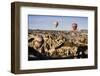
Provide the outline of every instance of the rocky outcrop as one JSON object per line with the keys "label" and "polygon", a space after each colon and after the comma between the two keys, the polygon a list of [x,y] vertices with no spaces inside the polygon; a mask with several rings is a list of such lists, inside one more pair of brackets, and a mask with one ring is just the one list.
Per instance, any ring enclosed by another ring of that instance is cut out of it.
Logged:
{"label": "rocky outcrop", "polygon": [[33,41],[34,43],[34,37],[38,34],[43,36],[44,42],[41,48],[43,47],[45,52],[44,53],[45,55],[50,57],[53,58],[68,58],[66,57],[70,58],[68,57],[77,58],[86,58],[88,54],[87,55],[88,47],[87,49],[88,45],[87,46],[88,42],[88,37],[87,32],[83,32],[81,31],[77,32],[69,31],[70,32],[66,31],[38,31],[40,30],[36,31],[36,30],[31,33],[29,33],[28,38],[28,45],[29,47],[33,47],[34,46]]}

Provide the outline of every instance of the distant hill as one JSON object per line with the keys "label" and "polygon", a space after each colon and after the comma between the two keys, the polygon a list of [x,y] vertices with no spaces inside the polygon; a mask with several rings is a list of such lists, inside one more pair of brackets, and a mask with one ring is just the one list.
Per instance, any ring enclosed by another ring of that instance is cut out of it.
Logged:
{"label": "distant hill", "polygon": [[88,30],[87,29],[84,29],[80,30],[80,32],[88,33]]}
{"label": "distant hill", "polygon": [[[28,32],[31,33],[34,31],[40,32],[41,31],[54,32],[69,32],[69,30],[46,30],[34,29],[28,29]],[[88,33],[88,30],[86,29],[82,29],[78,32],[81,32]]]}
{"label": "distant hill", "polygon": [[29,34],[30,33],[34,31],[46,31],[50,32],[48,31],[53,32],[68,32],[68,30],[43,30],[37,29],[31,30],[33,29],[28,29]]}

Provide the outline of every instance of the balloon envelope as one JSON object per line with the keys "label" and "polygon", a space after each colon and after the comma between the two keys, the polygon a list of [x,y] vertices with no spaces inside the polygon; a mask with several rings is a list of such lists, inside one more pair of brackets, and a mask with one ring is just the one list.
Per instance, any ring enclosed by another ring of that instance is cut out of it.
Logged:
{"label": "balloon envelope", "polygon": [[75,30],[77,30],[78,25],[76,24],[78,23],[73,23],[72,25],[72,29]]}
{"label": "balloon envelope", "polygon": [[59,23],[60,22],[56,21],[53,23],[57,28],[59,24]]}

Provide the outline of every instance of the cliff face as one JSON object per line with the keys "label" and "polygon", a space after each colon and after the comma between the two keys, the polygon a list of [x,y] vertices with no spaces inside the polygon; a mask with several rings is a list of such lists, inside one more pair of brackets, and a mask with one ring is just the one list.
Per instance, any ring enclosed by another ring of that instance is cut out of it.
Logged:
{"label": "cliff face", "polygon": [[[88,42],[88,35],[87,31],[81,31],[77,32],[69,31],[51,31],[43,30],[45,31],[41,30],[35,30],[30,32],[29,31],[28,40],[29,38],[28,46],[33,48],[34,46],[35,45],[31,42],[34,42],[34,37],[37,35],[42,35],[42,36],[44,40],[44,44],[43,42],[42,46],[40,50],[41,50],[41,52],[40,53],[45,55],[46,56],[52,58],[87,58],[88,54],[87,52],[88,50],[88,44],[87,46]],[[44,52],[42,53],[42,50],[41,49],[43,48],[44,48]]]}

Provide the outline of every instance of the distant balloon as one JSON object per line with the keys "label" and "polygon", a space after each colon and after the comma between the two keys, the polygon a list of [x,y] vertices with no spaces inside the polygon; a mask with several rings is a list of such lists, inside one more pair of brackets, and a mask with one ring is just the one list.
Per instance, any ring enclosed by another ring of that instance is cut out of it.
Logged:
{"label": "distant balloon", "polygon": [[56,27],[57,28],[58,27],[59,23],[60,22],[56,21],[53,23]]}
{"label": "distant balloon", "polygon": [[78,25],[76,24],[78,23],[72,23],[72,27],[73,31],[77,30]]}

